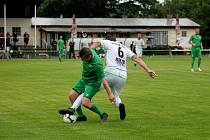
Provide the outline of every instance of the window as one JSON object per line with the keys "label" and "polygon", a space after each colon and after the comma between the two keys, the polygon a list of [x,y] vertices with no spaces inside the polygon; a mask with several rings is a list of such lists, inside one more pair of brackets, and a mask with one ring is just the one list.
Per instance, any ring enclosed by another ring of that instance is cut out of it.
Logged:
{"label": "window", "polygon": [[15,33],[18,35],[16,36],[21,36],[21,28],[19,27],[12,27],[12,31],[13,35]]}
{"label": "window", "polygon": [[156,32],[152,32],[151,35],[152,37],[153,35],[152,44],[155,45],[168,45],[168,32],[166,31],[154,31]]}
{"label": "window", "polygon": [[187,37],[187,31],[182,31],[182,37]]}
{"label": "window", "polygon": [[0,27],[0,35],[4,35],[4,27]]}

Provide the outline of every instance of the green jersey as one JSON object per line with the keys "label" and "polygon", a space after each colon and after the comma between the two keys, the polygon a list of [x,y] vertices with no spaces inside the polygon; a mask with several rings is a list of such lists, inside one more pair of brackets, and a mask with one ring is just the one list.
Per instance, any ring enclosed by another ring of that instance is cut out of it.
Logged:
{"label": "green jersey", "polygon": [[97,54],[96,53],[94,49],[90,48],[91,52],[92,52],[93,56],[92,60],[89,62],[83,61],[83,67],[82,78],[84,82],[85,86],[87,84],[91,84],[91,83],[95,85],[97,82],[97,84],[101,84],[102,80],[103,76],[104,78],[103,64],[101,60]]}
{"label": "green jersey", "polygon": [[63,39],[59,39],[58,42],[58,48],[59,50],[64,49],[64,40]]}
{"label": "green jersey", "polygon": [[196,34],[192,35],[190,38],[190,42],[191,40],[193,44],[194,44],[196,45],[191,47],[201,48],[201,39],[202,39],[200,35]]}

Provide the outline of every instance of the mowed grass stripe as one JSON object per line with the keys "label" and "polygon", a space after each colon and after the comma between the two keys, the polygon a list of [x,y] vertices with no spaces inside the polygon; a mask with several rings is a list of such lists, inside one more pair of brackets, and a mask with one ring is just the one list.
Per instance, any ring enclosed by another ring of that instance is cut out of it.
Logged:
{"label": "mowed grass stripe", "polygon": [[105,123],[101,123],[99,117],[87,109],[83,109],[88,118],[88,122],[81,122],[73,124],[67,124],[63,123],[62,118],[57,112],[58,109],[65,108],[70,106],[67,96],[71,88],[80,77],[81,73],[81,60],[65,60],[61,63],[56,59],[46,60],[37,59],[31,60],[0,60],[0,67],[0,140],[13,140],[44,139],[48,140],[57,139],[67,140],[72,139],[80,139],[91,140],[95,139],[106,140],[112,139],[117,140],[137,140],[141,139],[154,140],[208,140],[210,137],[210,101],[210,90],[209,86],[210,80],[210,69],[209,57],[204,56],[202,62],[202,72],[190,72],[190,66],[191,60],[190,56],[156,56],[152,57],[143,57],[144,61],[150,66],[157,71],[158,78],[152,79],[146,74],[142,68],[134,67],[133,62],[128,61],[128,77],[127,82],[120,96],[126,105],[127,117],[123,122],[119,118],[118,108],[109,103],[105,91],[101,91],[93,98],[93,102],[100,106],[103,110],[109,113],[109,121]]}

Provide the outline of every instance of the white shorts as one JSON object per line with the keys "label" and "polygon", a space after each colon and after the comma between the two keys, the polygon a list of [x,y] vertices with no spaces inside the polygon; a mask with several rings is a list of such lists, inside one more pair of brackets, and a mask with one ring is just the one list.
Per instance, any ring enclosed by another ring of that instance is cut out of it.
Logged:
{"label": "white shorts", "polygon": [[142,48],[136,47],[135,46],[136,54],[137,56],[142,57]]}
{"label": "white shorts", "polygon": [[105,78],[107,81],[111,89],[111,90],[115,97],[119,97],[120,95],[120,93],[122,89],[123,88],[126,81],[127,80],[123,78],[112,74],[110,73],[105,73]]}

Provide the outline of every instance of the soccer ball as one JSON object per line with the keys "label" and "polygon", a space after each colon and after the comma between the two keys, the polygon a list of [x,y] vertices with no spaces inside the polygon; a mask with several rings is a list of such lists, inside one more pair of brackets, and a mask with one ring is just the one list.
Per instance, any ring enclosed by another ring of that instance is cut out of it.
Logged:
{"label": "soccer ball", "polygon": [[65,114],[63,117],[63,121],[66,123],[75,123],[77,118],[76,115]]}

